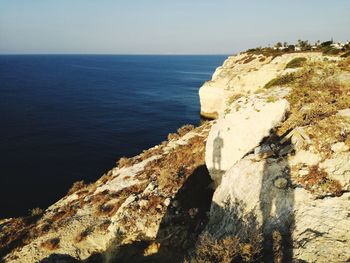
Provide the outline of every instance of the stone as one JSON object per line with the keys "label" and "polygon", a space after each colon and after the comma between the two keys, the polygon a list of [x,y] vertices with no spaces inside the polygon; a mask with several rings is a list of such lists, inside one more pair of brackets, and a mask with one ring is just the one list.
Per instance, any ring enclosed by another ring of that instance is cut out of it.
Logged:
{"label": "stone", "polygon": [[286,189],[288,184],[288,180],[284,178],[277,178],[274,182],[274,186],[280,189]]}
{"label": "stone", "polygon": [[290,161],[290,164],[291,166],[301,164],[309,166],[316,165],[321,161],[321,156],[315,153],[305,150],[300,150],[296,152],[295,156],[292,157]]}
{"label": "stone", "polygon": [[[289,103],[284,99],[271,103],[266,103],[264,99],[255,99],[252,106],[243,107],[239,110],[228,114],[223,118],[218,119],[211,129],[207,140],[205,156],[206,164],[214,181],[219,184],[222,173],[231,167],[245,155],[259,145],[263,138],[269,135],[271,130],[277,126],[284,118],[286,113],[289,109]],[[231,129],[227,128],[235,127]]]}
{"label": "stone", "polygon": [[171,199],[170,198],[166,198],[164,202],[165,207],[166,206],[169,206],[171,202]]}
{"label": "stone", "polygon": [[148,201],[146,200],[140,200],[139,202],[139,206],[142,207],[146,207],[148,205]]}
{"label": "stone", "polygon": [[322,168],[325,169],[331,179],[337,180],[341,185],[343,189],[343,190],[350,191],[350,152],[343,152],[333,156],[332,158],[328,159],[327,159],[319,165],[321,169]]}
{"label": "stone", "polygon": [[331,146],[332,151],[336,153],[349,151],[350,147],[348,146],[343,142],[339,142],[334,144]]}
{"label": "stone", "polygon": [[350,118],[350,107],[349,109],[339,110],[337,114],[339,116],[347,118]]}
{"label": "stone", "polygon": [[309,170],[307,170],[301,169],[303,170],[299,170],[298,174],[301,176],[305,176],[305,175],[309,174]]}
{"label": "stone", "polygon": [[[349,203],[350,193],[346,193],[339,197],[328,197],[321,199],[315,199],[313,195],[302,188],[289,188],[282,179],[287,180],[285,172],[289,166],[289,158],[270,159],[254,162],[254,157],[246,156],[225,173],[222,178],[222,182],[215,191],[211,208],[209,222],[203,234],[208,233],[215,238],[231,235],[237,236],[246,241],[252,233],[262,233],[267,249],[272,248],[269,241],[276,230],[282,233],[282,237],[289,245],[284,248],[286,253],[291,255],[294,260],[302,260],[306,262],[346,262],[350,257],[350,236]],[[286,188],[281,189],[275,186],[277,182]],[[285,262],[293,262],[291,258]]]}

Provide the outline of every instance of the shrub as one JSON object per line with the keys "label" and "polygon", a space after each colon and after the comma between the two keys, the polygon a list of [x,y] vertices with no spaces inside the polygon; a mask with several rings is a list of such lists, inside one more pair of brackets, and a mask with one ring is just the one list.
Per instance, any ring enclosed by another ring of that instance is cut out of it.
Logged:
{"label": "shrub", "polygon": [[81,181],[74,182],[70,189],[69,188],[68,195],[72,194],[77,191],[85,187],[86,187],[86,185],[84,181],[83,180]]}
{"label": "shrub", "polygon": [[119,168],[126,167],[128,167],[132,165],[133,163],[131,158],[123,157],[122,157],[118,160],[117,164]]}
{"label": "shrub", "polygon": [[243,64],[246,64],[254,60],[256,58],[253,56],[248,57],[245,61],[244,59]]}
{"label": "shrub", "polygon": [[266,100],[268,103],[272,103],[276,102],[278,98],[275,96],[272,95],[266,98],[268,99]]}
{"label": "shrub", "polygon": [[239,93],[237,93],[233,95],[228,98],[227,103],[229,105],[230,105],[237,100],[243,96],[243,94]]}
{"label": "shrub", "polygon": [[38,217],[42,215],[44,211],[42,210],[44,209],[38,208],[34,208],[30,210],[30,213],[32,217]]}
{"label": "shrub", "polygon": [[342,52],[341,49],[336,49],[330,46],[328,46],[323,48],[322,49],[322,53],[325,55],[336,55]]}
{"label": "shrub", "polygon": [[340,56],[341,58],[345,58],[350,57],[350,51],[349,51],[345,53]]}
{"label": "shrub", "polygon": [[180,135],[178,136],[183,136],[195,128],[193,125],[187,124],[185,125],[184,125],[177,130],[177,133]]}
{"label": "shrub", "polygon": [[342,192],[342,188],[339,182],[335,180],[329,178],[327,173],[324,169],[320,169],[318,165],[314,165],[314,166],[309,167],[309,172],[307,175],[300,179],[300,182],[304,185],[305,189],[309,190],[310,192],[315,193],[315,191],[320,190],[322,191],[321,195],[325,194],[330,193],[331,195],[340,196]]}
{"label": "shrub", "polygon": [[264,87],[266,89],[273,87],[273,86],[286,85],[292,82],[296,79],[296,75],[292,73],[288,73],[288,74],[283,75],[275,78],[268,82]]}
{"label": "shrub", "polygon": [[258,260],[261,256],[261,247],[259,242],[261,242],[261,236],[255,237],[249,237],[253,243],[246,243],[241,241],[239,237],[233,235],[229,235],[218,239],[205,232],[199,239],[193,258],[191,258],[190,262],[203,263],[209,263],[213,262],[220,263],[243,262],[260,262]]}
{"label": "shrub", "polygon": [[92,232],[94,230],[90,227],[89,227],[76,236],[75,241],[78,243],[86,239],[88,235],[89,236]]}
{"label": "shrub", "polygon": [[60,238],[56,237],[56,238],[49,239],[42,243],[41,245],[42,247],[52,251],[53,250],[55,250],[59,248]]}
{"label": "shrub", "polygon": [[286,65],[285,69],[286,68],[297,68],[303,66],[304,63],[307,59],[304,57],[298,57],[293,59]]}
{"label": "shrub", "polygon": [[320,43],[321,47],[325,47],[329,46],[333,44],[333,41],[324,41],[326,42],[322,42],[321,45]]}

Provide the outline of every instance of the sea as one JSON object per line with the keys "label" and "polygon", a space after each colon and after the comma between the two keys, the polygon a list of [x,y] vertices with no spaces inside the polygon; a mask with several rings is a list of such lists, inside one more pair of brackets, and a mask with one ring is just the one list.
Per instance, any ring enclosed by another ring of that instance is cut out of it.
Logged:
{"label": "sea", "polygon": [[223,63],[227,56],[223,55],[0,55],[0,218],[23,216],[28,215],[31,208],[45,208],[65,195],[73,182],[83,180],[88,183],[96,180],[115,165],[120,156],[131,157],[165,140],[168,133],[176,132],[179,127],[185,124],[200,125],[198,90],[205,81],[210,79],[215,69]]}

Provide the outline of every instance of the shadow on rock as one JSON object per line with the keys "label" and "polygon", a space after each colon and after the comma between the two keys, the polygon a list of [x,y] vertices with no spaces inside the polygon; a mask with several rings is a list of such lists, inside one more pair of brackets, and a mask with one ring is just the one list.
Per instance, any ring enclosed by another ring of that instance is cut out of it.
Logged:
{"label": "shadow on rock", "polygon": [[196,168],[192,175],[191,174],[171,202],[163,218],[155,240],[147,240],[117,247],[110,246],[106,252],[90,256],[87,260],[80,261],[70,256],[53,254],[47,258],[42,260],[41,263],[59,262],[93,262],[116,262],[120,263],[127,262],[183,262],[188,251],[193,248],[199,235],[205,227],[208,220],[207,213],[209,211],[214,190],[210,186],[212,182],[205,164]]}

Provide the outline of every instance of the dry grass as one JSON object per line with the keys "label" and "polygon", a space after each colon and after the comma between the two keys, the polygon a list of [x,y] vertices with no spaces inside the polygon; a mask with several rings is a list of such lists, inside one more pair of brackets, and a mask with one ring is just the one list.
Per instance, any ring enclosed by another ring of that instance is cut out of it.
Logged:
{"label": "dry grass", "polygon": [[69,190],[67,194],[69,195],[74,193],[86,187],[87,186],[84,181],[78,181],[74,183],[73,184]]}
{"label": "dry grass", "polygon": [[46,249],[51,251],[55,250],[59,248],[60,240],[60,238],[56,237],[57,238],[52,238],[45,241],[41,244],[41,248],[42,247]]}
{"label": "dry grass", "polygon": [[243,96],[244,95],[240,93],[236,93],[238,94],[235,94],[229,97],[227,101],[227,105],[230,105],[237,100]]}
{"label": "dry grass", "polygon": [[273,103],[277,101],[278,99],[278,97],[271,95],[272,96],[268,96],[266,100],[268,103]]}
{"label": "dry grass", "polygon": [[346,57],[348,58],[341,60],[338,64],[339,67],[343,70],[345,70],[350,71],[350,57]]}
{"label": "dry grass", "polygon": [[310,124],[314,124],[325,118],[331,116],[339,110],[343,109],[350,108],[350,85],[344,85],[335,77],[340,73],[340,68],[329,62],[324,62],[310,64],[303,69],[293,81],[290,86],[292,87],[292,92],[288,97],[291,107],[291,111],[287,120],[278,131],[278,135],[282,135],[288,131],[299,126],[305,126]]}
{"label": "dry grass", "polygon": [[305,176],[299,179],[299,181],[304,187],[306,189],[311,192],[320,196],[328,195],[339,196],[342,194],[342,188],[339,182],[335,180],[333,180],[329,178],[327,172],[324,170],[319,168],[317,164],[313,166],[309,167],[309,173]]}
{"label": "dry grass", "polygon": [[344,142],[350,146],[350,124],[345,121],[342,117],[336,116],[333,115],[322,120],[310,126],[307,131],[309,135],[312,140],[312,145],[323,158],[324,159],[331,158],[332,153],[331,146],[335,143],[340,142]]}
{"label": "dry grass", "polygon": [[347,58],[350,57],[350,51],[348,51],[346,52],[339,57],[343,58]]}
{"label": "dry grass", "polygon": [[75,214],[76,214],[78,207],[70,204],[63,206],[60,210],[56,211],[56,212],[50,219],[52,222],[59,226],[62,225],[68,220],[72,219]]}
{"label": "dry grass", "polygon": [[[197,245],[194,257],[192,258],[190,262],[207,263],[215,262],[220,263],[243,262],[256,262],[261,255],[261,246],[257,244],[253,243],[246,243],[242,242],[237,236],[227,236],[220,239],[217,239],[207,233],[206,233],[201,236]],[[255,239],[261,241],[261,237]],[[255,237],[249,237],[253,240]]]}
{"label": "dry grass", "polygon": [[255,56],[251,55],[249,56],[248,57],[248,58],[243,61],[243,64],[245,64],[249,63],[254,60],[255,60]]}
{"label": "dry grass", "polygon": [[44,210],[40,208],[34,208],[30,210],[30,213],[32,217],[38,217],[42,216],[42,215],[44,212]]}
{"label": "dry grass", "polygon": [[98,227],[101,231],[107,231],[108,229],[108,228],[112,222],[110,221],[112,220],[107,219],[103,221]]}
{"label": "dry grass", "polygon": [[178,135],[182,137],[183,136],[194,129],[195,127],[193,125],[187,124],[185,125],[184,125],[177,130]]}
{"label": "dry grass", "polygon": [[87,228],[76,236],[75,238],[75,242],[77,243],[81,242],[87,238],[93,231],[93,228],[91,227],[89,227]]}
{"label": "dry grass", "polygon": [[119,168],[128,167],[132,166],[134,163],[132,159],[133,158],[121,157],[117,162],[117,164]]}

